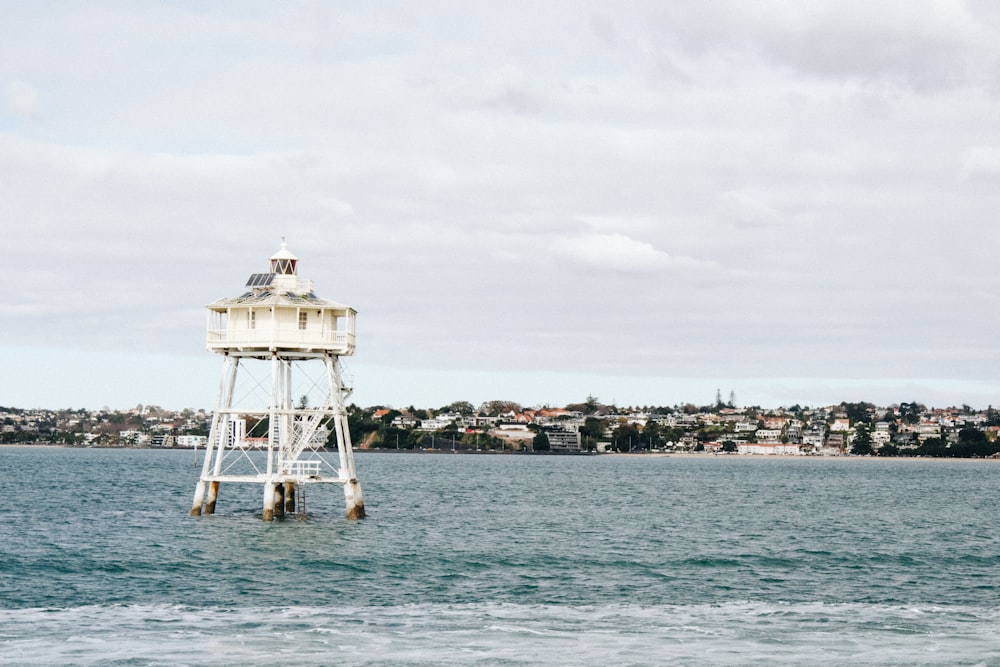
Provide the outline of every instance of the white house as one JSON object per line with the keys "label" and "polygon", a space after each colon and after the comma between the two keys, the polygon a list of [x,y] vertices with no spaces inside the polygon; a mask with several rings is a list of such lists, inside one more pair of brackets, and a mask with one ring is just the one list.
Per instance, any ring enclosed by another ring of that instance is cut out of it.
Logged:
{"label": "white house", "polygon": [[581,447],[581,437],[579,431],[573,430],[556,429],[545,431],[551,451],[580,451]]}
{"label": "white house", "polygon": [[176,447],[197,448],[204,448],[207,444],[207,436],[199,435],[180,435],[175,437]]}
{"label": "white house", "polygon": [[771,443],[773,444],[780,443],[781,435],[781,430],[777,429],[757,429],[755,432],[755,437],[758,443]]}
{"label": "white house", "polygon": [[768,443],[761,443],[741,443],[737,445],[737,450],[739,454],[750,455],[797,455],[801,454],[799,446],[794,444]]}

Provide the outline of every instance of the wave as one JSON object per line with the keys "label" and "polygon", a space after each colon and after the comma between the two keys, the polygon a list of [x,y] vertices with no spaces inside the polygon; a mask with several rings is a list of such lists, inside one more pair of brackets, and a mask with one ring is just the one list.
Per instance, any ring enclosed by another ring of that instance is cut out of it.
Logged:
{"label": "wave", "polygon": [[199,664],[209,662],[261,665],[292,661],[300,665],[342,664],[346,665],[553,664],[593,665],[734,664],[997,664],[1000,654],[995,638],[1000,631],[1000,609],[982,607],[904,606],[856,604],[731,602],[717,605],[610,605],[578,606],[498,604],[421,604],[389,606],[209,608],[177,605],[125,605],[7,610],[0,636],[0,664]]}

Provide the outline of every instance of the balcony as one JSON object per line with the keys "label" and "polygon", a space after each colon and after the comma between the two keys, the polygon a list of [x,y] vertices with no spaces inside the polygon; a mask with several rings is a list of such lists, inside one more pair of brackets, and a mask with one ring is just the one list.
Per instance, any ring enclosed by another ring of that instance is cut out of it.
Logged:
{"label": "balcony", "polygon": [[299,352],[309,353],[316,352],[329,352],[340,355],[351,355],[355,347],[355,336],[352,332],[337,330],[322,331],[316,330],[300,330],[294,327],[270,326],[264,323],[254,328],[211,328],[207,330],[206,345],[208,350],[220,353],[257,353],[274,351]]}

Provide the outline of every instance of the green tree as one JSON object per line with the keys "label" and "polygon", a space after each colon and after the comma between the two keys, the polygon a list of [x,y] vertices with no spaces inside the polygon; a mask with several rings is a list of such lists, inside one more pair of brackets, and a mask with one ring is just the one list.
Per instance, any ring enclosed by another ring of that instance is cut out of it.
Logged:
{"label": "green tree", "polygon": [[958,439],[953,456],[967,458],[971,457],[980,458],[991,456],[995,453],[1000,452],[1000,444],[988,440],[985,433],[977,428],[969,427],[959,430]]}
{"label": "green tree", "polygon": [[579,431],[581,435],[581,441],[583,448],[589,451],[593,451],[596,447],[596,443],[604,436],[606,429],[606,425],[604,420],[593,417],[586,417],[583,425],[580,426]]}
{"label": "green tree", "polygon": [[900,418],[904,421],[908,423],[914,424],[919,422],[920,416],[925,407],[916,402],[908,403],[904,402],[899,405]]}
{"label": "green tree", "polygon": [[986,416],[987,420],[985,426],[1000,426],[1000,411],[994,409],[992,405],[989,405],[986,412]]}
{"label": "green tree", "polygon": [[247,436],[257,438],[267,437],[269,425],[269,418],[266,416],[253,421],[252,417],[247,419]]}
{"label": "green tree", "polygon": [[376,438],[373,443],[373,446],[386,449],[413,449],[414,444],[411,438],[412,431],[382,424],[379,428]]}
{"label": "green tree", "polygon": [[456,401],[441,408],[438,412],[447,413],[452,412],[463,415],[470,415],[474,414],[475,410],[474,406],[469,401]]}
{"label": "green tree", "polygon": [[650,419],[644,426],[642,430],[641,436],[644,443],[645,447],[650,449],[663,447],[664,442],[659,425]]}
{"label": "green tree", "polygon": [[479,412],[491,416],[498,416],[503,413],[512,412],[519,413],[523,411],[522,405],[512,401],[498,400],[491,400],[480,405]]}
{"label": "green tree", "polygon": [[846,414],[851,424],[862,422],[867,423],[871,422],[871,414],[874,410],[876,406],[870,403],[863,402],[855,403],[842,402],[841,406]]}
{"label": "green tree", "polygon": [[699,429],[695,434],[698,439],[702,442],[711,442],[716,440],[720,434],[725,433],[725,427],[721,425],[711,425]]}
{"label": "green tree", "polygon": [[564,408],[569,411],[579,412],[584,415],[594,415],[600,410],[601,406],[598,398],[589,394],[584,402],[567,404]]}
{"label": "green tree", "polygon": [[898,446],[893,443],[889,442],[881,446],[877,452],[879,456],[889,456],[894,457],[900,455],[900,451]]}
{"label": "green tree", "polygon": [[915,453],[921,456],[940,457],[949,456],[948,447],[942,438],[926,438],[917,448]]}
{"label": "green tree", "polygon": [[544,430],[540,430],[533,439],[532,448],[535,451],[550,451],[550,443],[547,435]]}
{"label": "green tree", "polygon": [[664,443],[678,443],[685,433],[682,429],[667,426],[667,427],[660,427],[660,435]]}
{"label": "green tree", "polygon": [[640,432],[635,424],[625,422],[616,427],[612,433],[612,448],[620,452],[627,452],[639,449]]}
{"label": "green tree", "polygon": [[862,456],[871,456],[874,452],[870,433],[866,424],[862,422],[855,427],[855,436],[851,446],[851,454]]}
{"label": "green tree", "polygon": [[[352,443],[359,443],[369,434],[378,430],[379,424],[372,420],[372,411],[362,410],[357,406],[352,404],[347,411],[347,417],[349,432]],[[336,447],[336,434],[332,424],[330,430],[327,441],[327,447]]]}
{"label": "green tree", "polygon": [[440,433],[454,433],[458,431],[458,425],[454,422],[452,422],[447,424],[442,428],[437,431]]}

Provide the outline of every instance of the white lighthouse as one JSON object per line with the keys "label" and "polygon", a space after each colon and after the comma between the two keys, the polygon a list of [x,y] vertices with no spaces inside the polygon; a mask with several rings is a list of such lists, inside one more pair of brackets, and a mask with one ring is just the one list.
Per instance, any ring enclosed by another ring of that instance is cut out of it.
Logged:
{"label": "white lighthouse", "polygon": [[[242,296],[221,299],[208,305],[207,348],[224,356],[222,376],[200,479],[197,483],[191,515],[213,514],[222,482],[258,483],[263,485],[263,520],[268,521],[287,512],[305,513],[305,486],[317,483],[334,483],[343,485],[348,519],[364,518],[365,512],[361,489],[357,479],[345,402],[351,390],[345,386],[339,357],[354,354],[356,310],[348,306],[320,298],[314,292],[312,282],[298,277],[298,261],[283,242],[279,251],[270,258],[267,272],[251,274]],[[336,439],[338,455],[335,461],[324,450],[331,429]]]}

